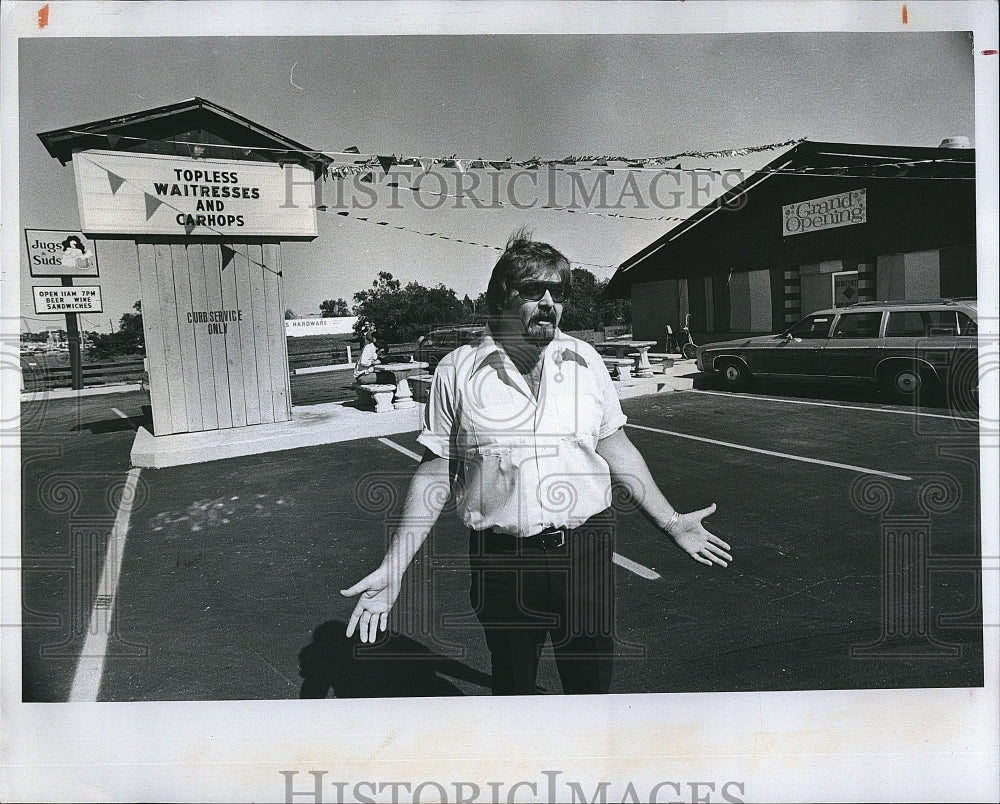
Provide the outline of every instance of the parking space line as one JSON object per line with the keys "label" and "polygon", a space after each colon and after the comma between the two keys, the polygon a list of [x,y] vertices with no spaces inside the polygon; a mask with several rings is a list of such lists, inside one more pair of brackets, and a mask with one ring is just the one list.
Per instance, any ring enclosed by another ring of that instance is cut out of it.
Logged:
{"label": "parking space line", "polygon": [[129,423],[133,430],[137,429],[133,423],[131,422],[130,417],[125,414],[116,407],[112,407],[111,410],[118,416],[124,419]]}
{"label": "parking space line", "polygon": [[[654,571],[615,552],[612,557],[614,563],[648,580],[657,580],[662,577]],[[417,461],[421,461],[421,456],[387,438],[382,437],[377,439],[382,443]]]}
{"label": "parking space line", "polygon": [[113,527],[108,540],[102,573],[90,615],[88,632],[74,676],[68,702],[96,702],[99,693],[105,661],[108,640],[115,611],[117,589],[133,503],[135,499],[140,468],[133,468],[128,473]]}
{"label": "parking space line", "polygon": [[847,410],[857,410],[861,411],[915,416],[941,418],[951,420],[964,417],[959,417],[941,414],[936,414],[913,410],[903,410],[861,406],[809,401],[810,400],[793,400],[770,396],[727,392],[712,391],[697,389],[691,389],[694,393],[720,396],[762,400],[788,404],[794,404],[829,407]]}
{"label": "parking space line", "polygon": [[662,576],[658,573],[615,552],[612,557],[612,561],[619,566],[636,574],[648,580],[659,580]]}
{"label": "parking space line", "polygon": [[730,448],[792,460],[843,469],[905,481],[911,481],[912,477],[854,465],[828,461],[769,450],[672,431],[628,423],[626,427],[648,431]]}
{"label": "parking space line", "polygon": [[421,456],[414,452],[398,444],[390,439],[381,436],[378,441],[394,449],[416,461],[421,461]]}

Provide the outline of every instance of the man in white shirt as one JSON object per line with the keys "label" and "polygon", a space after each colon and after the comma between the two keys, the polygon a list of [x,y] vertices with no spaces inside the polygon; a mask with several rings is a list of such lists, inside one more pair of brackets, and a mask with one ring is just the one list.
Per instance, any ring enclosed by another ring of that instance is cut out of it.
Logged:
{"label": "man in white shirt", "polygon": [[701,520],[715,511],[715,505],[683,515],[676,511],[659,491],[642,457],[621,429],[626,420],[602,359],[589,344],[561,333],[558,326],[570,281],[570,264],[558,250],[517,232],[494,269],[486,294],[491,316],[483,339],[447,354],[436,370],[419,440],[426,449],[405,500],[403,514],[381,566],[341,594],[360,596],[346,630],[349,637],[358,628],[362,642],[374,641],[400,591],[401,579],[453,491],[459,514],[470,530],[471,603],[484,629],[492,658],[493,694],[533,694],[540,650],[549,635],[565,693],[603,693],[609,691],[614,650],[614,519],[611,482],[622,485],[648,516],[697,562],[727,566],[730,546],[704,528]]}

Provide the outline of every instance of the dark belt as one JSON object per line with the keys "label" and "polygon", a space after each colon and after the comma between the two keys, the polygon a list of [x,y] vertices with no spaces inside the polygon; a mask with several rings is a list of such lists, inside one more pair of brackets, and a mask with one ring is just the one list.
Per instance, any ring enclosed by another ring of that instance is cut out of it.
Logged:
{"label": "dark belt", "polygon": [[520,547],[529,547],[550,550],[565,547],[572,530],[564,527],[558,528],[551,527],[530,536],[522,537],[499,532],[492,529],[481,531],[477,531],[483,538],[484,547],[497,549],[514,550]]}

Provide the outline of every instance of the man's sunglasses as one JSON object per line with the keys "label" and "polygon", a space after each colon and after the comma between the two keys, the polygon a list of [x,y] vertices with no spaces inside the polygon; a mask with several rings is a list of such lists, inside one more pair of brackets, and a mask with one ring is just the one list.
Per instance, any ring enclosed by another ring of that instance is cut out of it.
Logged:
{"label": "man's sunglasses", "polygon": [[554,304],[563,302],[565,294],[565,285],[561,282],[548,282],[532,281],[515,285],[514,289],[523,300],[530,301],[540,301],[548,290]]}

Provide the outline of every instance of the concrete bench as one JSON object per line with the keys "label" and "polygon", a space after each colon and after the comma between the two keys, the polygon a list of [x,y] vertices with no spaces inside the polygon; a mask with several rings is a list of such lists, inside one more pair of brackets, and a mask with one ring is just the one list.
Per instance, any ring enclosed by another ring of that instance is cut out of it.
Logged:
{"label": "concrete bench", "polygon": [[408,378],[412,390],[414,401],[427,403],[429,396],[430,390],[433,380],[433,374],[419,374]]}
{"label": "concrete bench", "polygon": [[651,363],[660,365],[661,371],[673,366],[675,355],[667,353],[658,353],[648,352],[647,356]]}
{"label": "concrete bench", "polygon": [[631,369],[633,365],[633,360],[628,358],[621,359],[605,357],[603,361],[607,367],[613,379],[625,385],[633,385],[634,381],[631,373]]}
{"label": "concrete bench", "polygon": [[389,412],[393,410],[393,399],[396,389],[396,385],[384,384],[354,384],[357,402],[360,407],[369,407],[373,406],[376,413]]}

